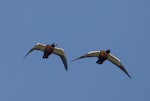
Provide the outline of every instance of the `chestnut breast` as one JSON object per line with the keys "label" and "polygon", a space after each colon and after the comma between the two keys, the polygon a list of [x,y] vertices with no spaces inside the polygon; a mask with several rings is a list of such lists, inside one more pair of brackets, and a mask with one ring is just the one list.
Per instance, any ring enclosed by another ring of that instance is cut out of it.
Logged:
{"label": "chestnut breast", "polygon": [[108,54],[103,50],[101,51],[100,52],[100,56],[104,58],[106,58],[110,55]]}
{"label": "chestnut breast", "polygon": [[52,53],[54,49],[54,48],[49,45],[48,44],[45,48],[45,52],[50,53]]}

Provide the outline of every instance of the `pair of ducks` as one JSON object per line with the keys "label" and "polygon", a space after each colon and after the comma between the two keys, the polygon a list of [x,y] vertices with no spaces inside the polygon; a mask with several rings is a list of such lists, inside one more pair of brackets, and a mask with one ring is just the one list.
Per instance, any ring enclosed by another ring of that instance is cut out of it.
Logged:
{"label": "pair of ducks", "polygon": [[[96,57],[99,59],[95,62],[102,65],[104,61],[107,60],[108,60],[114,64],[118,67],[125,73],[126,73],[129,78],[131,78],[131,77],[127,71],[124,67],[119,59],[111,54],[110,55],[111,50],[109,48],[108,50],[94,51],[89,52],[84,55],[83,55],[76,59],[72,60],[73,61],[84,58],[89,57]],[[26,56],[34,50],[39,50],[43,52],[44,52],[43,57],[45,59],[47,59],[52,53],[59,56],[61,59],[64,65],[66,70],[68,70],[67,61],[64,51],[62,48],[58,48],[56,47],[57,45],[56,43],[50,44],[52,45],[47,45],[39,43],[38,43],[25,55],[24,60],[26,57]]]}

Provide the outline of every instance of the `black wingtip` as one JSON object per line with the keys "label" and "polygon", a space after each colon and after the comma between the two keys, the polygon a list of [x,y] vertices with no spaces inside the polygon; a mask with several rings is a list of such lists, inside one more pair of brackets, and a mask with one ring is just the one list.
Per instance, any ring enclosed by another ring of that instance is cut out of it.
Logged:
{"label": "black wingtip", "polygon": [[132,78],[124,67],[125,66],[120,66],[120,68],[131,80]]}
{"label": "black wingtip", "polygon": [[25,59],[27,55],[23,57],[23,60],[25,60]]}
{"label": "black wingtip", "polygon": [[79,59],[75,59],[70,61],[73,62]]}
{"label": "black wingtip", "polygon": [[73,62],[82,58],[83,57],[78,57],[80,58],[77,58],[73,60],[70,61]]}
{"label": "black wingtip", "polygon": [[127,71],[124,71],[131,80],[132,78]]}
{"label": "black wingtip", "polygon": [[133,78],[128,74],[128,76],[131,80]]}
{"label": "black wingtip", "polygon": [[68,68],[66,68],[66,71],[68,71]]}
{"label": "black wingtip", "polygon": [[127,75],[131,80],[132,78],[128,73]]}
{"label": "black wingtip", "polygon": [[68,70],[68,66],[66,64],[65,69],[67,72]]}
{"label": "black wingtip", "polygon": [[28,53],[23,57],[23,61],[34,49],[33,47],[32,49],[28,51]]}

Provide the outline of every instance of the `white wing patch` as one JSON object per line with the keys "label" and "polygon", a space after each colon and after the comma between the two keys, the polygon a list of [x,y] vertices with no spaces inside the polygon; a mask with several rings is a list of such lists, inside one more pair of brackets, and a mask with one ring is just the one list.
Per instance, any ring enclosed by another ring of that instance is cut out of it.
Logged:
{"label": "white wing patch", "polygon": [[66,70],[68,70],[67,61],[64,51],[62,48],[57,48],[55,47],[53,51],[53,53],[59,56],[60,56],[61,59],[64,65]]}
{"label": "white wing patch", "polygon": [[57,48],[55,47],[53,51],[53,53],[59,55],[60,56],[65,55],[64,52],[65,51],[61,48]]}
{"label": "white wing patch", "polygon": [[34,46],[34,50],[39,50],[44,51],[46,46],[45,44],[38,43]]}
{"label": "white wing patch", "polygon": [[131,77],[125,68],[122,64],[120,60],[116,57],[111,54],[110,53],[107,59],[108,60],[114,64],[118,67],[125,73],[127,74],[130,79]]}
{"label": "white wing patch", "polygon": [[25,55],[23,59],[25,59],[28,55],[29,54],[33,51],[36,50],[44,51],[46,46],[46,45],[39,43],[37,43],[33,48],[29,50],[27,54]]}
{"label": "white wing patch", "polygon": [[110,53],[107,59],[108,60],[114,64],[118,66],[122,66],[121,62],[118,58],[111,54]]}
{"label": "white wing patch", "polygon": [[85,54],[85,56],[90,57],[98,57],[100,53],[100,51],[90,51],[92,52],[87,52],[89,53]]}
{"label": "white wing patch", "polygon": [[90,52],[89,52],[84,55],[80,56],[80,57],[73,60],[71,61],[73,61],[84,58],[91,57],[98,57],[100,53],[100,51],[92,51]]}

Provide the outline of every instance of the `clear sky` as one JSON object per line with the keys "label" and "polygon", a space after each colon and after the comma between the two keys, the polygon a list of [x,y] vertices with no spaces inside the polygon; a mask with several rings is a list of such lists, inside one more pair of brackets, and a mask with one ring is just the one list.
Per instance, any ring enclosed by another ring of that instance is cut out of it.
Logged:
{"label": "clear sky", "polygon": [[[0,0],[0,44],[1,48],[0,57],[0,101],[150,101],[150,47],[150,0],[23,0]],[[102,50],[111,49],[112,54],[119,58],[129,73],[132,77],[132,80],[124,73],[114,65],[108,61],[105,61],[103,65],[96,64],[97,58],[89,58],[71,62],[70,61],[92,50]],[[52,55],[47,59],[42,59],[43,52],[37,51],[33,51],[24,61],[23,59],[24,55],[38,42],[46,44],[50,44],[55,42],[59,45],[57,47],[63,48],[67,57],[69,71],[66,72],[61,60],[58,56]]]}

